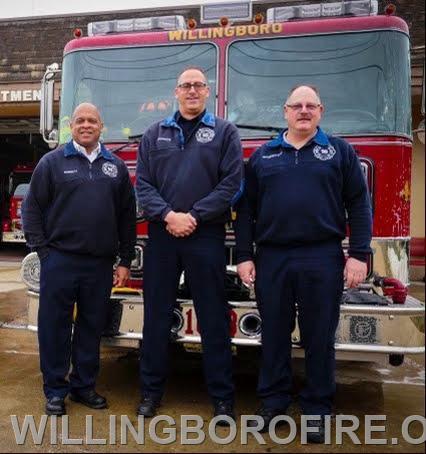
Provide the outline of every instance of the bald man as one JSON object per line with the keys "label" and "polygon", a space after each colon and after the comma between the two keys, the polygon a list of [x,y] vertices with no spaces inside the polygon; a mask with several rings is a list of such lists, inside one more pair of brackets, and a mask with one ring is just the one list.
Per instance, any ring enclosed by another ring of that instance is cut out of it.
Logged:
{"label": "bald man", "polygon": [[[82,103],[75,109],[71,121],[72,140],[43,156],[33,173],[29,190],[22,207],[23,226],[28,246],[38,254],[41,263],[38,326],[39,347],[47,414],[62,415],[66,413],[64,399],[70,392],[70,399],[94,409],[107,408],[107,400],[95,391],[95,383],[99,368],[99,350],[101,335],[105,325],[112,285],[123,286],[129,276],[130,264],[134,254],[136,213],[134,192],[125,163],[109,152],[99,141],[103,125],[97,107],[88,103]],[[74,302],[78,307],[72,336]],[[113,274],[113,266],[118,256],[120,261]],[[72,370],[68,377],[71,358]]]}
{"label": "bald man", "polygon": [[[246,171],[246,192],[239,205],[236,225],[238,273],[245,284],[255,287],[259,311],[262,318],[262,361],[257,392],[263,403],[258,413],[263,419],[265,432],[274,416],[285,413],[291,400],[291,333],[295,326],[296,307],[301,336],[301,346],[305,349],[306,372],[306,384],[300,395],[300,404],[305,415],[316,415],[319,419],[310,421],[315,432],[308,433],[308,441],[324,442],[324,416],[332,413],[332,400],[335,390],[335,335],[339,319],[339,309],[345,278],[347,287],[354,287],[365,280],[372,228],[370,200],[361,166],[354,149],[345,140],[326,135],[319,126],[324,108],[317,89],[312,86],[302,85],[292,89],[284,106],[284,115],[289,126],[278,137],[259,148],[250,159]],[[345,264],[341,243],[346,235],[347,220],[350,228],[349,257]],[[253,249],[253,241],[257,246],[255,255]]]}

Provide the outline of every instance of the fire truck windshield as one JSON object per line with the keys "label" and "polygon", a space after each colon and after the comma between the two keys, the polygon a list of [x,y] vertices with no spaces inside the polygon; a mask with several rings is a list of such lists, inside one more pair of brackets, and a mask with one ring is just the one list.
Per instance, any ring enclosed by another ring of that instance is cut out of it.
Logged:
{"label": "fire truck windshield", "polygon": [[[322,125],[327,132],[342,135],[389,135],[394,134],[411,135],[409,61],[409,46],[408,37],[402,33],[389,31],[351,33],[237,41],[229,47],[228,101],[227,118],[235,123],[265,126],[278,126],[283,124],[282,108],[288,92],[293,86],[302,83],[312,84],[319,88],[325,108]],[[263,137],[266,133],[261,131],[240,129],[242,137]]]}
{"label": "fire truck windshield", "polygon": [[208,109],[215,113],[215,102],[217,63],[216,46],[208,43],[195,43],[197,44],[183,45],[86,50],[69,53],[64,59],[63,72],[60,127],[60,143],[70,140],[69,120],[75,107],[82,102],[91,102],[99,107],[104,123],[103,140],[110,142],[121,142],[131,135],[142,134],[149,125],[168,116],[176,110],[174,94],[177,74],[187,66],[197,66],[203,68],[206,72],[211,92],[208,105]]}

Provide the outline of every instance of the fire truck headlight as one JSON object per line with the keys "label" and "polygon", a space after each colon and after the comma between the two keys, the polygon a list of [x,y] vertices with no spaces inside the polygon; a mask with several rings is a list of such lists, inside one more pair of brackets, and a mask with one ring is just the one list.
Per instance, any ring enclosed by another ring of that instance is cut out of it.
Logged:
{"label": "fire truck headlight", "polygon": [[25,257],[22,262],[21,269],[21,278],[24,283],[29,289],[34,290],[38,292],[40,287],[40,262],[38,256],[36,252],[32,252]]}

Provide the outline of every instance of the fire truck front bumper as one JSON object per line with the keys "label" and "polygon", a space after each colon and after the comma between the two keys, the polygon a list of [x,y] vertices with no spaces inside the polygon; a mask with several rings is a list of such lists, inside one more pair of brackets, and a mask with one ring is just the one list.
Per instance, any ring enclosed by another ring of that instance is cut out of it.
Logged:
{"label": "fire truck front bumper", "polygon": [[[335,349],[337,359],[347,360],[381,362],[385,359],[389,359],[397,365],[402,362],[404,355],[425,354],[424,338],[424,306],[418,299],[408,296],[405,304],[372,305],[368,304],[341,304],[340,320],[336,335]],[[143,297],[141,293],[112,293],[111,298],[111,308],[108,325],[105,330],[103,340],[106,344],[124,347],[137,347],[142,340],[143,316]],[[231,324],[230,329],[231,341],[237,352],[240,347],[259,347],[261,343],[261,322],[255,301],[229,302]],[[183,345],[188,350],[198,350],[201,342],[195,311],[191,300],[179,299],[176,304],[170,336],[173,341]],[[29,291],[28,321],[28,330],[37,331],[37,315],[40,295],[34,291]],[[292,334],[293,354],[296,358],[304,355],[302,341],[297,323]]]}

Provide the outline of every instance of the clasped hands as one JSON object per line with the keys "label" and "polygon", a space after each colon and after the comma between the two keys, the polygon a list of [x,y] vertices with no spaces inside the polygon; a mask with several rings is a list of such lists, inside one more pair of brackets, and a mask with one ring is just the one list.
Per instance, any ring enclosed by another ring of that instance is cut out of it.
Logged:
{"label": "clasped hands", "polygon": [[194,232],[197,226],[197,220],[189,213],[178,212],[170,211],[164,219],[166,223],[166,228],[168,232],[172,235],[176,237],[186,237]]}

